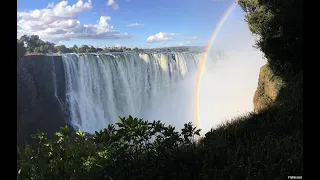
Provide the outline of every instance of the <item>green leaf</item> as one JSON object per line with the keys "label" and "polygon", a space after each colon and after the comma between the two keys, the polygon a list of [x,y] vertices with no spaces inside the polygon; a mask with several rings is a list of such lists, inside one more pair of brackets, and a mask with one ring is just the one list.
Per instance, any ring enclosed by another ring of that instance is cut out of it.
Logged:
{"label": "green leaf", "polygon": [[56,136],[61,137],[65,136],[60,132],[56,132]]}

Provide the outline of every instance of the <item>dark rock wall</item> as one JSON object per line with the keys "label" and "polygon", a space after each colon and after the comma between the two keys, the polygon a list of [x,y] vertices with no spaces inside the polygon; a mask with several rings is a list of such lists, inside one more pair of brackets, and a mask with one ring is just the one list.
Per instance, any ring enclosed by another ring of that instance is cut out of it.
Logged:
{"label": "dark rock wall", "polygon": [[29,134],[35,134],[39,130],[45,132],[50,136],[62,126],[68,124],[68,115],[65,97],[65,77],[63,64],[61,56],[50,56],[36,55],[34,56],[26,56],[22,59],[18,59],[17,66],[17,137],[18,144],[23,144],[26,142],[32,142]]}

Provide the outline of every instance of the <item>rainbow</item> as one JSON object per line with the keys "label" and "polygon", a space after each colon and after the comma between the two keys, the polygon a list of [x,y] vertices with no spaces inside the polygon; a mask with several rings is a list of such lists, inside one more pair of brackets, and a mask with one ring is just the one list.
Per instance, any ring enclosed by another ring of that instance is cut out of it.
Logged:
{"label": "rainbow", "polygon": [[228,17],[230,13],[236,5],[238,0],[233,0],[232,3],[223,14],[219,20],[219,21],[214,30],[209,40],[201,59],[199,63],[198,72],[196,82],[196,88],[195,101],[196,105],[195,112],[195,123],[198,129],[199,127],[200,129],[200,120],[199,105],[199,100],[200,92],[199,94],[201,79],[203,74],[204,66],[205,63],[208,57],[209,52],[211,49],[214,41],[219,31]]}

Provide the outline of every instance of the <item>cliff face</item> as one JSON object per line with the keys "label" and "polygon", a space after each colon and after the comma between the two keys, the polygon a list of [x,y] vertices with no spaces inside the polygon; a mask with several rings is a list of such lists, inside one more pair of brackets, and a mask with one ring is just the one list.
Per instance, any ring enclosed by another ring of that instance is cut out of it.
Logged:
{"label": "cliff face", "polygon": [[257,113],[266,108],[274,103],[279,93],[279,90],[284,87],[284,82],[278,77],[273,74],[267,63],[266,65],[262,66],[260,70],[258,85],[257,89],[255,92],[253,101],[254,105],[254,112]]}
{"label": "cliff face", "polygon": [[48,133],[48,135],[54,134],[60,127],[67,124],[68,115],[66,110],[65,93],[65,83],[63,70],[62,58],[59,56],[50,57],[44,56],[26,56],[23,58],[18,58],[17,61],[17,138],[18,144],[23,144],[25,141],[30,142],[30,135],[36,133],[38,129],[41,131]]}

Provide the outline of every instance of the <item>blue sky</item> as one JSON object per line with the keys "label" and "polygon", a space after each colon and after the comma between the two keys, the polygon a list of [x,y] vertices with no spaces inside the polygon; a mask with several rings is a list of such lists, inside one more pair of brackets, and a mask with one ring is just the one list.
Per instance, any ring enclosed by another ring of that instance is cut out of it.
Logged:
{"label": "blue sky", "polygon": [[[74,44],[80,45],[85,44],[99,47],[108,46],[121,46],[146,48],[185,45],[190,45],[201,46],[206,45],[220,17],[232,2],[231,0],[70,0],[66,2],[59,0],[18,0],[18,17],[17,19],[18,37],[24,34],[38,34],[40,38],[49,41],[70,46]],[[241,33],[249,30],[243,19],[243,14],[240,8],[237,6],[231,13],[225,25],[220,31],[217,39],[214,43],[221,44],[233,35],[238,33],[241,38]]]}

